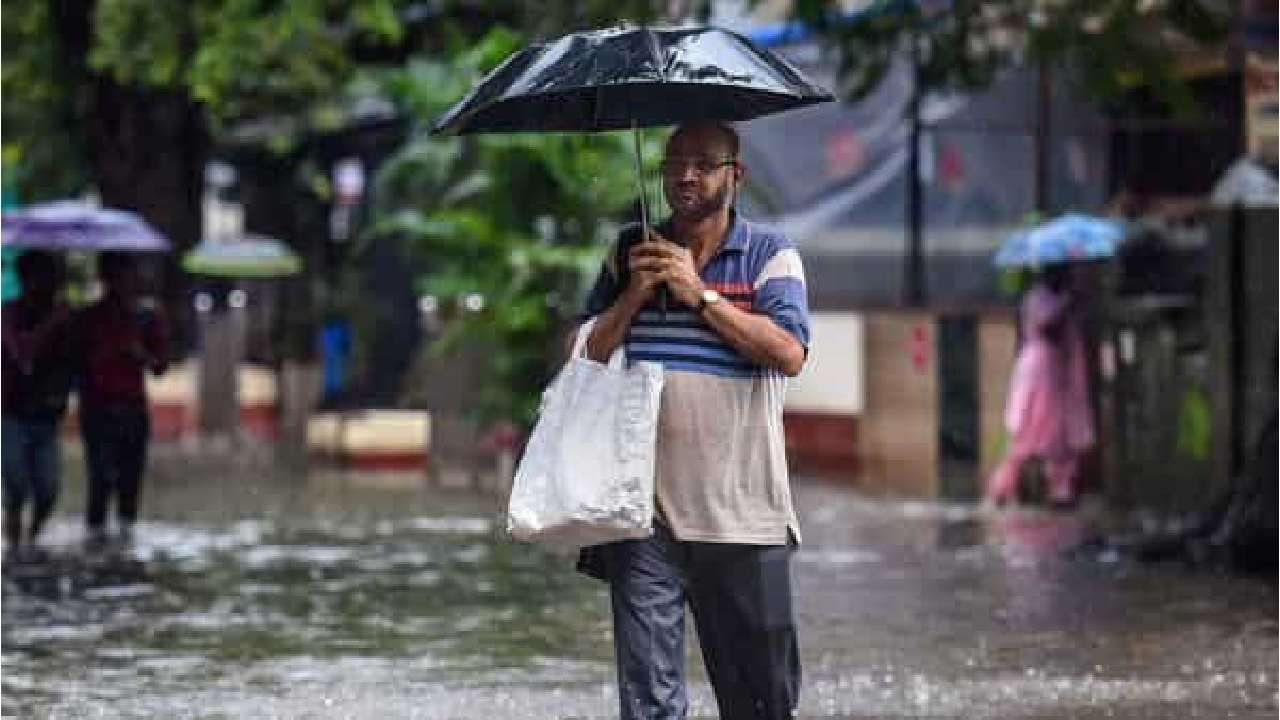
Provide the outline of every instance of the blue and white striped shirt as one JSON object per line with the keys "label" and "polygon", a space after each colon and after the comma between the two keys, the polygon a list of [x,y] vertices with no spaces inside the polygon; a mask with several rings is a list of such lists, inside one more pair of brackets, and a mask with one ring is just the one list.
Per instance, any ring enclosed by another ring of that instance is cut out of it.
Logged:
{"label": "blue and white striped shirt", "polygon": [[[799,537],[789,489],[782,422],[785,376],[776,368],[764,367],[725,342],[696,312],[672,300],[664,316],[653,302],[636,314],[624,341],[628,361],[653,361],[664,366],[665,380],[658,426],[657,489],[659,511],[678,539],[693,541],[780,544]],[[809,320],[804,275],[799,253],[781,233],[734,215],[722,246],[701,271],[702,280],[740,310],[765,315],[808,348]],[[615,302],[627,282],[617,263],[621,253],[616,247],[586,300],[586,316],[600,315]]]}

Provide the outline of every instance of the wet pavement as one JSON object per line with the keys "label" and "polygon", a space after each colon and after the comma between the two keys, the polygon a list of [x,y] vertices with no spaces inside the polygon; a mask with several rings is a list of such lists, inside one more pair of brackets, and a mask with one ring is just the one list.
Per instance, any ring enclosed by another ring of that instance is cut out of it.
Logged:
{"label": "wet pavement", "polygon": [[[132,549],[86,551],[80,547],[80,490],[71,478],[41,562],[5,562],[3,593],[3,715],[18,718],[607,718],[615,715],[609,623],[604,585],[572,573],[571,560],[503,539],[496,500],[471,491],[432,489],[415,477],[317,472],[304,476],[240,469],[197,471],[180,458],[159,459],[144,495],[144,516]],[[1022,511],[982,517],[966,507],[869,499],[828,483],[798,481],[797,494],[805,540],[794,567],[805,676],[803,718],[1275,718],[1277,714],[1277,591],[1273,581],[1234,577],[1170,565],[1136,565],[1112,556],[1063,556],[1087,532],[1076,516]],[[691,637],[694,717],[715,717],[714,704]]]}

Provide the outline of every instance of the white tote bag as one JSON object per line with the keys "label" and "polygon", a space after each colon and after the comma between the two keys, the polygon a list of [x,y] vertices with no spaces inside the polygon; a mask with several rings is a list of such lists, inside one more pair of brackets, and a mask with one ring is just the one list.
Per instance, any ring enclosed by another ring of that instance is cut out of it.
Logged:
{"label": "white tote bag", "polygon": [[619,346],[607,365],[585,357],[585,342],[595,324],[592,318],[579,329],[568,362],[544,392],[539,416],[515,475],[507,513],[508,530],[514,538],[561,547],[580,547],[618,540],[649,537],[653,521],[656,424],[664,372],[659,364],[641,361],[625,368],[625,350]]}

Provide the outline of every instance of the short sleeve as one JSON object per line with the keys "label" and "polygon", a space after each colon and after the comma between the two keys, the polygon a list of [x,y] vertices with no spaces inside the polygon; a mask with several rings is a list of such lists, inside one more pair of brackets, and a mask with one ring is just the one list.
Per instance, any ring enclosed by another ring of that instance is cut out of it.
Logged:
{"label": "short sleeve", "polygon": [[772,321],[795,337],[808,350],[810,339],[810,325],[806,283],[800,255],[793,247],[785,246],[777,250],[764,264],[753,283],[754,295],[754,310],[769,317]]}
{"label": "short sleeve", "polygon": [[601,269],[587,296],[583,309],[577,318],[579,322],[585,322],[588,318],[597,316],[609,308],[616,300],[620,292],[619,284],[614,274],[606,264],[602,264]]}

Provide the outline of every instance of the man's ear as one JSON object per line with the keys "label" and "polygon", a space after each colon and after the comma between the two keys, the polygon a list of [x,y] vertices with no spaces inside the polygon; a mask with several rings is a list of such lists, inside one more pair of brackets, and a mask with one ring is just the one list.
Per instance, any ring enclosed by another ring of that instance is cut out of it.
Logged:
{"label": "man's ear", "polygon": [[746,174],[745,166],[739,162],[735,162],[733,166],[732,177],[733,182],[731,195],[729,201],[730,207],[736,208],[741,189],[742,182],[745,178]]}

